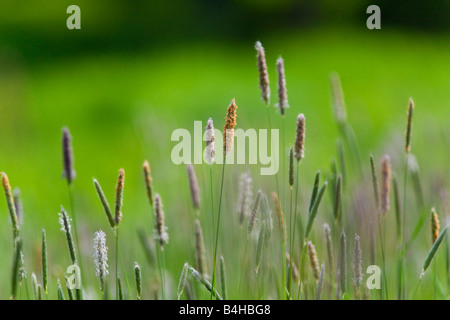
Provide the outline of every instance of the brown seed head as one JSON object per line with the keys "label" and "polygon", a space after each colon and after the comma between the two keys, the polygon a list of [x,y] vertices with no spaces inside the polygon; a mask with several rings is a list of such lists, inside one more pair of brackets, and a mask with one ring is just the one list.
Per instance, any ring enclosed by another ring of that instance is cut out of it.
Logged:
{"label": "brown seed head", "polygon": [[223,131],[224,154],[224,156],[229,152],[230,152],[233,146],[234,136],[234,129],[236,125],[236,112],[237,106],[235,103],[235,99],[233,99],[228,107],[227,112],[226,120]]}
{"label": "brown seed head", "polygon": [[152,184],[152,182],[151,171],[149,163],[146,159],[143,164],[143,171],[146,188],[147,197],[148,197],[150,205],[153,206]]}
{"label": "brown seed head", "polygon": [[412,127],[412,123],[413,113],[415,105],[411,97],[409,100],[407,115],[407,121],[406,138],[405,149],[407,155],[411,150],[411,141]]}
{"label": "brown seed head", "polygon": [[440,225],[438,216],[435,210],[435,208],[432,208],[431,213],[431,223],[432,239],[432,243],[434,244],[439,236],[440,232]]}
{"label": "brown seed head", "polygon": [[307,244],[308,252],[311,266],[315,280],[318,281],[319,279],[320,273],[319,262],[318,260],[316,251],[314,246],[311,241],[308,241]]}

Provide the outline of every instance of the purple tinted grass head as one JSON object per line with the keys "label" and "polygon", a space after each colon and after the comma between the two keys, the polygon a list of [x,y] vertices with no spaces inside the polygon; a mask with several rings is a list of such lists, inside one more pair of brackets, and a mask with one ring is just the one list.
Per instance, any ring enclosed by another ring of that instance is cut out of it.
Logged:
{"label": "purple tinted grass head", "polygon": [[66,127],[64,127],[63,130],[62,146],[63,150],[63,164],[64,168],[63,173],[63,177],[67,179],[68,184],[70,185],[75,178],[76,174],[73,168],[74,163],[74,159],[72,150],[71,137],[69,129]]}
{"label": "purple tinted grass head", "polygon": [[267,66],[266,62],[265,51],[260,41],[256,41],[255,48],[257,52],[257,63],[259,75],[259,79],[261,94],[261,98],[268,106],[270,99],[270,93],[269,80]]}
{"label": "purple tinted grass head", "polygon": [[277,61],[276,63],[278,76],[278,99],[279,101],[277,106],[280,108],[281,115],[284,116],[286,107],[287,108],[289,108],[287,92],[286,86],[286,82],[284,65],[284,61],[282,57],[280,56]]}

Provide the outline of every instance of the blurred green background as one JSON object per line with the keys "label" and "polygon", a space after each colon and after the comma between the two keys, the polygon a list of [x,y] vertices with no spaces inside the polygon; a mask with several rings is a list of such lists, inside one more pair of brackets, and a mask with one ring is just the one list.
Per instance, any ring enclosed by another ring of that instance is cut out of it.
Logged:
{"label": "blurred green background", "polygon": [[[62,232],[58,231],[57,214],[61,204],[70,210],[66,183],[62,178],[61,127],[68,126],[72,134],[77,177],[74,183],[75,204],[86,255],[83,263],[89,266],[93,232],[101,228],[106,231],[112,248],[112,236],[92,183],[93,176],[99,180],[110,202],[114,201],[114,190],[118,169],[125,168],[126,176],[122,227],[124,257],[129,265],[137,259],[147,268],[135,231],[138,225],[151,234],[152,212],[146,200],[141,168],[144,159],[150,160],[155,189],[162,196],[171,240],[166,252],[173,263],[167,266],[176,279],[184,261],[193,261],[193,234],[186,234],[186,226],[191,224],[192,213],[185,167],[172,165],[170,153],[174,143],[170,141],[171,132],[178,127],[193,130],[193,121],[214,118],[216,128],[221,128],[229,100],[235,97],[238,107],[238,128],[264,128],[266,124],[266,108],[260,100],[254,46],[257,39],[265,46],[272,88],[272,104],[276,103],[276,82],[275,61],[280,54],[285,61],[290,108],[287,112],[287,144],[293,144],[296,114],[305,113],[307,120],[306,157],[302,165],[302,185],[309,186],[317,169],[328,170],[330,158],[335,157],[337,133],[330,108],[328,76],[331,71],[339,72],[346,97],[349,119],[353,126],[364,158],[371,151],[377,156],[389,151],[395,166],[401,162],[406,107],[409,96],[416,101],[413,150],[426,174],[424,183],[445,183],[448,177],[441,169],[449,163],[448,104],[450,100],[450,42],[450,1],[333,1],[279,0],[209,1],[199,0],[105,1],[2,1],[0,9],[0,170],[7,172],[12,185],[21,188],[25,213],[24,222],[27,270],[39,273],[40,231],[44,226],[48,231],[51,272],[59,276],[69,261]],[[0,271],[0,296],[8,298],[12,240],[6,205],[3,200],[0,211],[2,217],[0,254],[4,257]],[[382,30],[366,29],[366,9],[369,4],[378,4],[381,8]],[[68,30],[66,7],[75,3],[81,7],[81,30]],[[208,167],[198,165],[197,170],[202,187],[203,199],[208,199]],[[255,189],[260,183],[269,194],[271,179],[257,176],[258,166],[254,166]],[[230,172],[230,185],[245,166],[235,166]],[[233,204],[226,204],[226,213],[234,220]],[[207,247],[211,251],[211,233],[205,232]],[[220,174],[218,166],[214,172],[217,181]],[[279,116],[273,107],[273,120]],[[201,212],[207,219],[209,211]]]}

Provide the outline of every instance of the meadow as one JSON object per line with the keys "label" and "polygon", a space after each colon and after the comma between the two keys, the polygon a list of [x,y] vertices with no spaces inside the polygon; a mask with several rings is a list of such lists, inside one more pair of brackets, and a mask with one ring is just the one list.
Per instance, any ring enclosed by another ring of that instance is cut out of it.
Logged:
{"label": "meadow", "polygon": [[[119,242],[123,260],[118,262],[124,299],[137,298],[134,266],[137,261],[142,269],[142,299],[176,299],[179,279],[185,262],[199,270],[196,255],[196,218],[201,222],[208,281],[212,282],[214,249],[219,202],[222,198],[215,284],[218,293],[223,296],[219,258],[224,257],[229,299],[315,299],[317,288],[315,273],[300,237],[306,227],[316,171],[320,170],[320,187],[327,181],[308,239],[315,247],[319,266],[326,264],[322,298],[359,299],[449,299],[448,239],[443,242],[423,278],[418,282],[424,262],[432,246],[431,212],[434,206],[443,231],[449,214],[446,200],[449,133],[446,107],[449,100],[449,48],[445,35],[408,34],[389,32],[377,34],[344,29],[320,29],[273,36],[261,40],[266,52],[272,94],[269,107],[260,98],[254,43],[193,43],[133,54],[87,56],[28,64],[12,52],[2,55],[1,62],[5,67],[0,77],[1,143],[2,147],[1,170],[7,174],[12,188],[18,187],[23,208],[23,221],[20,226],[27,285],[19,283],[17,299],[32,298],[32,273],[36,274],[37,282],[43,286],[41,229],[46,229],[48,260],[48,299],[56,299],[58,277],[67,300],[64,271],[72,264],[64,232],[59,230],[58,216],[62,205],[72,218],[75,211],[85,299],[102,299],[94,262],[93,233],[104,230],[108,249],[109,276],[104,277],[109,299],[116,298],[116,269],[115,236],[99,199],[92,178],[98,180],[114,213],[118,170],[124,168],[125,180]],[[273,126],[285,133],[280,155],[279,189],[273,176],[259,176],[259,165],[227,165],[222,197],[222,165],[194,165],[201,198],[198,209],[193,207],[186,165],[173,165],[170,156],[174,143],[169,140],[172,130],[179,128],[191,129],[195,120],[207,121],[211,117],[216,128],[222,129],[227,108],[234,97],[237,105],[237,128],[267,128],[269,111]],[[0,227],[1,237],[0,298],[11,298],[11,277],[15,254],[8,208],[5,200],[1,210],[5,222]],[[362,284],[359,292],[353,288],[355,232],[360,237],[363,273],[373,261],[382,268],[382,237],[386,276],[382,290],[366,290]],[[380,187],[382,175],[381,158],[389,154],[392,173],[398,184],[399,198],[392,181],[389,195],[390,209],[384,214],[377,213],[369,154],[373,156]],[[162,253],[154,237],[155,211],[147,196],[142,167],[145,160],[150,162],[153,193],[161,196],[169,240]],[[294,195],[299,189],[297,206],[291,204],[289,178],[289,150],[295,144],[297,117],[301,112],[306,118],[305,156],[295,173]],[[354,140],[343,135],[333,113],[329,75],[338,72],[344,92],[348,123],[354,134]],[[284,58],[289,106],[283,118],[274,106],[277,102],[277,76],[275,62],[280,54]],[[70,128],[76,175],[69,188],[63,174],[62,127]],[[300,273],[291,280],[283,253],[280,228],[273,192],[277,192],[287,228],[286,247]],[[404,190],[406,113],[410,97],[415,103],[409,161],[416,159],[419,166],[410,165]],[[238,208],[241,176],[246,171],[252,179],[252,195],[244,223],[240,224]],[[189,272],[181,298],[211,299],[210,292]],[[403,235],[408,241],[423,216],[425,220],[406,255],[404,290],[399,290],[399,264]],[[346,291],[336,297],[337,277],[342,230],[346,235]],[[251,236],[247,238],[248,222],[259,189],[264,193],[260,204]],[[336,183],[338,174],[342,176],[340,220],[335,222]],[[272,233],[267,243],[261,244],[259,238],[268,215],[272,217]],[[331,227],[333,258],[330,264],[323,228],[325,222]],[[292,294],[284,289],[283,282],[292,284]],[[376,222],[382,216],[381,238]],[[403,233],[403,208],[408,222]],[[165,290],[161,290],[161,272],[165,281]],[[401,218],[400,237],[396,216]]]}

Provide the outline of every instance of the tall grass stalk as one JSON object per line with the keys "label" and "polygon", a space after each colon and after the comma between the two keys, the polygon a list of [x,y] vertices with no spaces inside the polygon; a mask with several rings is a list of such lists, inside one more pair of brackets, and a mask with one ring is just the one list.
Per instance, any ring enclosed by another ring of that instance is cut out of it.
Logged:
{"label": "tall grass stalk", "polygon": [[212,287],[216,286],[215,285],[216,265],[217,255],[218,242],[220,227],[220,221],[221,215],[222,201],[224,182],[226,161],[226,157],[233,147],[234,135],[234,129],[236,125],[236,112],[237,106],[235,103],[235,99],[233,99],[228,107],[227,111],[226,120],[223,130],[223,162],[222,169],[221,184],[219,198],[218,212],[215,239],[213,255],[213,268]]}
{"label": "tall grass stalk", "polygon": [[41,260],[42,274],[43,288],[45,292],[47,299],[48,297],[48,268],[47,249],[47,245],[46,234],[45,229],[42,229],[42,245]]}
{"label": "tall grass stalk", "polygon": [[223,256],[221,256],[220,259],[220,269],[221,281],[222,295],[224,300],[227,300],[228,295],[227,284],[226,272],[225,265],[225,261]]}
{"label": "tall grass stalk", "polygon": [[403,213],[402,220],[403,226],[402,231],[403,235],[402,248],[402,254],[401,258],[402,262],[402,274],[401,278],[402,286],[402,293],[401,298],[404,299],[406,298],[406,280],[405,282],[406,274],[405,266],[406,260],[406,225],[406,192],[408,169],[408,160],[411,148],[412,123],[414,107],[414,103],[411,98],[408,105],[406,134],[405,147],[405,151],[406,155],[405,160],[404,181],[403,188]]}

